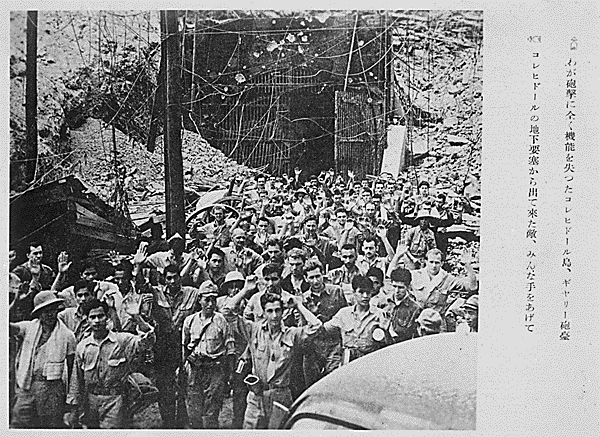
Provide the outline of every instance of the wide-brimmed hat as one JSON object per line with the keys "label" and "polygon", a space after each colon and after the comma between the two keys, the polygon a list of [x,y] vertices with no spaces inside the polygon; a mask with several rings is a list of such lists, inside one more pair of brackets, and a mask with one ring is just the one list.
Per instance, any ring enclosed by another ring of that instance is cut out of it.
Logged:
{"label": "wide-brimmed hat", "polygon": [[241,272],[237,271],[232,271],[228,273],[227,273],[221,287],[224,288],[230,283],[235,282],[244,282],[245,280]]}
{"label": "wide-brimmed hat", "polygon": [[420,314],[417,319],[417,323],[422,327],[420,328],[430,332],[440,332],[442,323],[442,318],[438,312],[430,308],[425,308]]}
{"label": "wide-brimmed hat", "polygon": [[35,296],[34,301],[34,308],[32,311],[32,315],[45,308],[55,304],[59,304],[64,302],[64,300],[57,297],[53,291],[41,291]]}
{"label": "wide-brimmed hat", "polygon": [[308,195],[308,193],[304,188],[300,188],[294,193],[297,195],[301,194]]}

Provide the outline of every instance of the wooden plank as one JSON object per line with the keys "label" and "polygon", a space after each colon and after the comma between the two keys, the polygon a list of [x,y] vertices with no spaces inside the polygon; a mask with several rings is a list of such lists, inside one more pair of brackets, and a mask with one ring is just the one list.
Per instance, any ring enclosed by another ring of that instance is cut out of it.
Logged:
{"label": "wooden plank", "polygon": [[79,235],[87,238],[94,239],[118,245],[131,246],[133,241],[122,235],[112,232],[104,232],[99,230],[93,226],[89,226],[84,224],[76,223],[69,224],[69,228],[73,234]]}

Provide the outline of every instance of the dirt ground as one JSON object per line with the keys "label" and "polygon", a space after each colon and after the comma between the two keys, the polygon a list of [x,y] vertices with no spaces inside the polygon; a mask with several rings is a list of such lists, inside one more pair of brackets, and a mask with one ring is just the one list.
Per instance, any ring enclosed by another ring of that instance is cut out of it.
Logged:
{"label": "dirt ground", "polygon": [[[138,429],[161,429],[161,420],[158,405],[157,403],[151,405],[145,410],[135,416],[134,419],[133,428]],[[219,419],[219,425],[221,429],[231,429],[231,424],[233,416],[232,403],[232,398],[227,398],[224,402]]]}

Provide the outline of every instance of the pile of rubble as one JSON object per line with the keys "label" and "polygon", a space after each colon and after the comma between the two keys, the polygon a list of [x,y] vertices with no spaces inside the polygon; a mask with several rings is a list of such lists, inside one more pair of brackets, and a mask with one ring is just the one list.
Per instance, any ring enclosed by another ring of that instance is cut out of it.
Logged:
{"label": "pile of rubble", "polygon": [[[145,146],[130,139],[119,131],[115,129],[116,149],[112,139],[112,128],[99,120],[88,119],[84,125],[71,131],[71,147],[75,152],[73,159],[76,164],[73,169],[102,199],[111,202],[119,183],[127,197],[132,217],[139,214],[164,213],[164,197],[165,187],[162,137],[157,138],[155,151],[151,153],[147,151]],[[256,172],[228,158],[220,151],[211,146],[198,134],[184,130],[182,141],[182,152],[184,163],[184,182],[186,190],[189,194],[201,193],[215,186],[226,186],[233,176],[250,177]],[[118,171],[120,178],[114,178]],[[117,160],[115,168],[115,148]]]}

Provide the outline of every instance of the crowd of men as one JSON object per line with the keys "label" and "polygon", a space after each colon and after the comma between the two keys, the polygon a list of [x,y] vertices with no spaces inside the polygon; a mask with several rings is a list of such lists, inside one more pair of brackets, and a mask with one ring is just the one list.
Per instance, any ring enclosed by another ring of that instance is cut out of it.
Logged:
{"label": "crowd of men", "polygon": [[411,181],[404,173],[396,178],[386,174],[357,182],[350,171],[345,179],[329,170],[300,183],[300,170],[292,177],[257,176],[234,187],[241,200],[232,208],[217,204],[190,226],[188,234],[141,241],[135,254],[110,254],[110,271],[101,278],[98,260],[70,260],[66,251],[59,254],[55,271],[43,263],[43,245],[36,242],[29,243],[26,262],[17,265],[16,254],[11,253],[10,294],[10,388],[11,428],[129,428],[135,413],[158,401],[163,428],[217,428],[224,400],[231,396],[233,410],[232,429],[267,429],[275,404],[287,407],[310,385],[351,361],[379,349],[420,336],[456,331],[478,331],[478,256],[467,248],[454,266],[446,259],[449,243],[444,229],[460,221],[460,210],[469,206],[448,201],[448,192],[433,192],[428,181]]}

